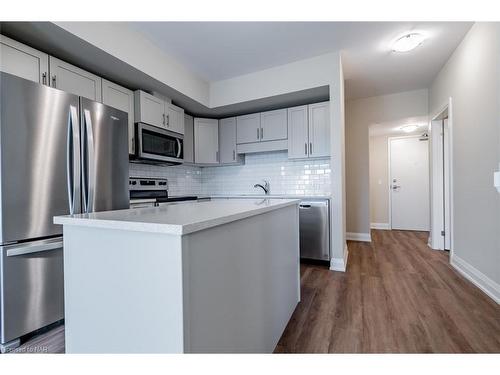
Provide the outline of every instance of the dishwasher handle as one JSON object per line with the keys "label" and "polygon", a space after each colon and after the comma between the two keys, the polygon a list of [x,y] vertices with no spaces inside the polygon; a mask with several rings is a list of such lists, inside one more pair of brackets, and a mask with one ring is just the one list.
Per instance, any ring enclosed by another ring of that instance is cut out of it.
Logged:
{"label": "dishwasher handle", "polygon": [[300,204],[299,207],[303,209],[311,208],[311,204]]}

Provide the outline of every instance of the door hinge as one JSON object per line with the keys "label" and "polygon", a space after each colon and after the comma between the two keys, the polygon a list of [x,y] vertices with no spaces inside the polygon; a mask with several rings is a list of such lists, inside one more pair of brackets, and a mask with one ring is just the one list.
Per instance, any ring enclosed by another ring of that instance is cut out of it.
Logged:
{"label": "door hinge", "polygon": [[441,236],[445,236],[445,232],[443,229],[441,232]]}

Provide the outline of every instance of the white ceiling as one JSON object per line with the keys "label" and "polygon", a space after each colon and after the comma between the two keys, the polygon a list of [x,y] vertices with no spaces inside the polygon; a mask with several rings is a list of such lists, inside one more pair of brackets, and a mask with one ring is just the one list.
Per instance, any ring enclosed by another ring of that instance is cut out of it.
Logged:
{"label": "white ceiling", "polygon": [[[424,88],[428,86],[472,25],[467,22],[249,22],[130,22],[130,26],[144,34],[149,40],[177,60],[208,81],[217,81],[338,50],[343,50],[344,73],[346,81],[346,97],[358,98]],[[390,49],[392,41],[408,31],[422,31],[429,38],[414,51],[403,54],[392,53]]]}
{"label": "white ceiling", "polygon": [[[428,120],[427,116],[422,116],[418,117],[410,117],[397,120],[372,124],[369,127],[369,137],[385,136],[389,136],[412,135],[421,134],[427,131],[428,127]],[[400,128],[406,125],[417,125],[418,127],[415,131],[408,133],[405,132]]]}

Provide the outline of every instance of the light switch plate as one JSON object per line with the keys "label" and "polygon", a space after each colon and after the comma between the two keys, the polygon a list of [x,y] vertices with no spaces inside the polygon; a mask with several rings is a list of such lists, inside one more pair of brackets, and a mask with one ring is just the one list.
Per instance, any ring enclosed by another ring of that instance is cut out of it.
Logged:
{"label": "light switch plate", "polygon": [[500,193],[500,171],[496,171],[494,174],[494,185],[499,193]]}

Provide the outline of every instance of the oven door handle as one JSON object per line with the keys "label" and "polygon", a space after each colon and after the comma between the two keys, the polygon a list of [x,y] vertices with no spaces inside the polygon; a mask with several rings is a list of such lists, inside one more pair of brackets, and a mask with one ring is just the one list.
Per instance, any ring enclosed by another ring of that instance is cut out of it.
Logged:
{"label": "oven door handle", "polygon": [[178,152],[176,158],[180,158],[180,157],[182,150],[182,144],[179,138],[176,138],[176,139],[178,146]]}

